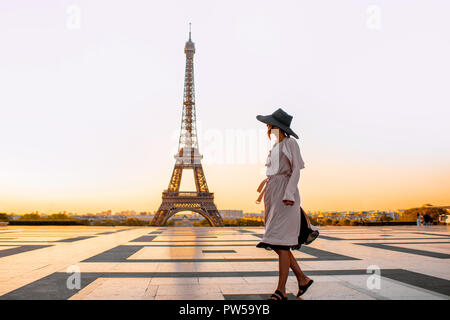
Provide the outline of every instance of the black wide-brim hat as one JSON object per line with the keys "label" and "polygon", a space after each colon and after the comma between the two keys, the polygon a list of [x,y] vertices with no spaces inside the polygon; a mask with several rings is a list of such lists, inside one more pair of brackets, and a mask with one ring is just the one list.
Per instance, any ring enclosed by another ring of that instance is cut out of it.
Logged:
{"label": "black wide-brim hat", "polygon": [[256,119],[262,122],[279,128],[286,132],[288,134],[293,136],[297,139],[299,138],[295,132],[290,128],[291,120],[292,122],[293,117],[280,108],[274,112],[270,115],[258,115],[257,114]]}

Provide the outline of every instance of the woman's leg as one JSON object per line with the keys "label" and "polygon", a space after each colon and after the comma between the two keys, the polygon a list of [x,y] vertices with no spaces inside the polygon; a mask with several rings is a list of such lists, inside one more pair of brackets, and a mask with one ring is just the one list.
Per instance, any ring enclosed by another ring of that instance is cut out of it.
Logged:
{"label": "woman's leg", "polygon": [[296,276],[297,280],[299,285],[304,285],[308,283],[310,279],[303,273],[299,265],[296,260],[291,251],[289,251],[290,265],[290,267],[293,271]]}
{"label": "woman's leg", "polygon": [[277,290],[281,291],[286,297],[286,284],[288,276],[290,263],[289,252],[289,250],[275,250],[279,257],[279,276]]}

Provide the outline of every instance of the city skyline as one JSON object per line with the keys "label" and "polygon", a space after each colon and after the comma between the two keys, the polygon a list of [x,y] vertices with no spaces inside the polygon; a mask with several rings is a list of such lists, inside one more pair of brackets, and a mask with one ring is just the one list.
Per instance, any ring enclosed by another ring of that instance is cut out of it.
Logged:
{"label": "city skyline", "polygon": [[[450,72],[448,32],[450,24],[441,5],[419,2],[406,7],[393,3],[383,3],[374,12],[369,1],[341,5],[328,1],[327,12],[318,4],[287,1],[275,6],[265,1],[241,3],[233,0],[226,4],[211,2],[160,4],[156,11],[150,3],[140,2],[124,11],[125,2],[114,3],[78,1],[75,5],[53,4],[30,4],[27,10],[13,2],[0,4],[0,35],[4,40],[4,49],[0,54],[0,84],[5,89],[0,98],[2,156],[0,160],[0,211],[18,213],[63,211],[84,213],[106,210],[156,211],[161,201],[161,192],[166,188],[173,166],[179,134],[184,74],[184,46],[190,20],[196,46],[195,69],[199,147],[207,180],[218,208],[241,208],[248,212],[259,212],[264,206],[255,204],[259,182],[264,178],[264,161],[270,146],[264,127],[254,119],[257,114],[268,114],[281,107],[294,116],[292,127],[301,136],[298,141],[305,164],[299,183],[302,206],[306,211],[383,210],[418,207],[428,202],[436,206],[449,204],[450,168],[449,134],[446,130],[450,101],[446,86]],[[182,186],[191,191],[193,179],[182,180]],[[373,12],[379,13],[379,24],[370,24],[374,17]]]}
{"label": "city skyline", "polygon": [[[104,210],[83,213],[67,211],[68,210],[54,211],[44,211],[44,212],[37,210],[28,211],[24,213],[10,212],[0,212],[9,215],[14,215],[35,214],[44,215],[59,214],[61,213],[69,215],[79,215],[81,216],[86,215],[115,216],[150,215],[154,215],[158,210],[146,211],[132,210],[134,209],[116,211],[108,209]],[[417,208],[422,208],[428,206],[438,208],[450,209],[450,206],[437,206],[429,204],[423,204],[425,205],[408,208],[387,209],[380,209],[350,210],[306,210],[304,211],[317,214],[320,213],[362,213],[385,212],[402,212],[408,209]],[[242,209],[223,208],[218,210],[220,214],[234,212],[239,212],[243,214],[260,214],[264,213],[264,210],[246,211]],[[199,213],[191,211],[181,211],[179,215],[200,215]]]}

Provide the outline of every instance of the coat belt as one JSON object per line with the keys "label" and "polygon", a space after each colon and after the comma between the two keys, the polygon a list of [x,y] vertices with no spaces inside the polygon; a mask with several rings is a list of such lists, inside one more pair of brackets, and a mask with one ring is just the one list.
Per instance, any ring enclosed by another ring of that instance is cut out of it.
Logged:
{"label": "coat belt", "polygon": [[280,174],[278,174],[272,175],[264,179],[260,184],[257,189],[257,193],[258,191],[260,193],[258,198],[255,202],[257,203],[255,204],[259,204],[263,198],[264,195],[266,191],[267,185],[267,181],[268,183],[269,179],[275,176],[285,176],[290,177],[290,174],[284,173]]}

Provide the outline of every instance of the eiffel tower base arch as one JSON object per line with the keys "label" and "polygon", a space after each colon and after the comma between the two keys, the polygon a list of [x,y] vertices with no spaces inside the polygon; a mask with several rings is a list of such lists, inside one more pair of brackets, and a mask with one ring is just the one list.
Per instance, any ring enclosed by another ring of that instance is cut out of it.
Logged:
{"label": "eiffel tower base arch", "polygon": [[164,226],[170,218],[178,212],[187,211],[192,211],[200,214],[209,222],[211,226],[218,227],[223,227],[224,225],[223,221],[213,201],[212,194],[210,193],[205,196],[185,196],[175,195],[169,196],[165,191],[163,194],[163,201],[156,213],[156,214],[151,223],[153,226]]}

